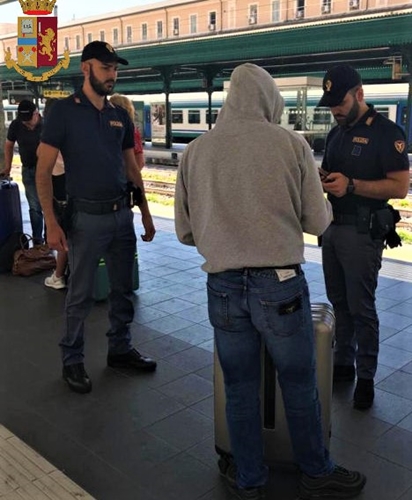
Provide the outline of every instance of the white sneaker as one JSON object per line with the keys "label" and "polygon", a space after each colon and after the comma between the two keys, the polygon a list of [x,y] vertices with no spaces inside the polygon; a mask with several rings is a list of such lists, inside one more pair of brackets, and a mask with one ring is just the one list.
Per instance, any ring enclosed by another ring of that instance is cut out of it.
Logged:
{"label": "white sneaker", "polygon": [[61,289],[66,288],[66,285],[64,277],[56,277],[55,272],[55,270],[51,276],[46,278],[44,282],[45,286],[50,287],[56,289]]}

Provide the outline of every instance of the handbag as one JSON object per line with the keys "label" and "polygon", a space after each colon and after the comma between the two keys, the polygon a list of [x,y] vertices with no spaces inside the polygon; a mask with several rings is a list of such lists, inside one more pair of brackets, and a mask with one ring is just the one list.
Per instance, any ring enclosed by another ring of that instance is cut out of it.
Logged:
{"label": "handbag", "polygon": [[54,254],[47,244],[38,245],[27,248],[24,242],[23,236],[30,242],[33,239],[27,235],[22,235],[20,239],[20,244],[21,248],[14,253],[13,261],[12,274],[18,276],[30,276],[44,270],[52,269],[56,267],[56,259]]}
{"label": "handbag", "polygon": [[24,248],[28,248],[28,244],[27,237],[21,232],[13,232],[7,239],[0,247],[0,273],[4,273],[9,272],[12,270],[14,259],[14,253],[21,248],[22,243]]}

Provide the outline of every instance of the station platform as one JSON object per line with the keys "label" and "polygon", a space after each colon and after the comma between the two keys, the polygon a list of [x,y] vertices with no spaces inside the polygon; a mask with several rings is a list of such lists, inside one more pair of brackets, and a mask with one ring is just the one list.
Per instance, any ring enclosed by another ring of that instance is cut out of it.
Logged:
{"label": "station platform", "polygon": [[[59,486],[40,489],[36,494],[26,493],[17,482],[35,483],[34,474],[28,478],[23,472],[27,466],[22,455],[14,461],[21,474],[11,480],[7,467],[9,448],[0,447],[0,500],[68,500],[74,497],[101,500],[231,500],[218,473],[214,448],[213,383],[213,332],[208,320],[205,275],[200,268],[202,260],[195,249],[181,245],[176,239],[173,218],[158,215],[154,217],[158,233],[152,243],[139,242],[140,287],[136,294],[136,313],[132,328],[134,344],[143,353],[158,360],[158,369],[154,374],[134,375],[106,367],[107,303],[97,303],[89,316],[86,327],[86,367],[93,382],[93,391],[86,395],[73,394],[62,380],[59,348],[65,292],[48,289],[42,284],[47,273],[27,278],[15,277],[9,274],[0,275],[0,412],[0,438],[30,447],[44,466],[43,477],[53,473]],[[363,412],[352,409],[352,385],[335,390],[333,399],[331,454],[340,465],[361,470],[369,479],[360,500],[412,500],[412,265],[407,262],[385,258],[380,277],[377,300],[381,324],[380,362],[376,380],[376,401],[371,410]],[[307,243],[305,250],[306,263],[303,267],[309,284],[312,302],[326,302],[319,247]],[[266,496],[271,500],[296,500],[297,473],[280,469],[271,471]],[[136,235],[141,233],[140,215],[135,213]]]}

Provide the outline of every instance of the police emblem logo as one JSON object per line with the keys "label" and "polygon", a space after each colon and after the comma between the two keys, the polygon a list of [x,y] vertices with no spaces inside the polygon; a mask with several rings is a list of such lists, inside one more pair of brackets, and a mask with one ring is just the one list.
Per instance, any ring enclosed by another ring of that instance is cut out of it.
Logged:
{"label": "police emblem logo", "polygon": [[324,85],[324,89],[326,92],[330,92],[332,87],[332,83],[331,80],[327,80]]}
{"label": "police emblem logo", "polygon": [[397,140],[399,141],[395,141],[394,144],[395,147],[398,152],[401,153],[404,151],[405,147],[405,141]]}

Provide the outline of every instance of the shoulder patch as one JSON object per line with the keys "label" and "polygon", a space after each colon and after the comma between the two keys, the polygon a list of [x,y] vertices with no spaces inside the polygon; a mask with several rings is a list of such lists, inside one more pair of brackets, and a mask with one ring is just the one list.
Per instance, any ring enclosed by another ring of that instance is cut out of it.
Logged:
{"label": "shoulder patch", "polygon": [[368,144],[369,142],[369,138],[361,137],[355,137],[357,136],[353,137],[352,142],[362,144]]}
{"label": "shoulder patch", "polygon": [[398,140],[394,142],[395,149],[399,152],[397,153],[402,153],[404,151],[405,147],[405,141],[399,140]]}

